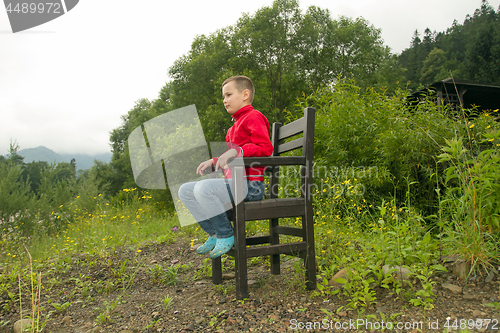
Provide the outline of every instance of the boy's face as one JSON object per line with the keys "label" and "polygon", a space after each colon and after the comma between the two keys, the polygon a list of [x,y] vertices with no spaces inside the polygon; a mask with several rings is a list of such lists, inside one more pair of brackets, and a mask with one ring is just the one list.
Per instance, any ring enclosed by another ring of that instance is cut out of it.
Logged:
{"label": "boy's face", "polygon": [[232,115],[238,111],[242,107],[250,104],[249,101],[250,93],[248,89],[242,91],[238,91],[235,81],[231,81],[222,87],[223,101],[225,107],[228,113]]}

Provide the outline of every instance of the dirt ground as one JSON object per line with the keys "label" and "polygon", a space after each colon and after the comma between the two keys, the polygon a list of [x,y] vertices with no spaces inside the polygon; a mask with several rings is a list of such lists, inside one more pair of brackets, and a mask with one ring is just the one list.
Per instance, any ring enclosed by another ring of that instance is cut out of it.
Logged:
{"label": "dirt ground", "polygon": [[[250,298],[243,300],[235,300],[234,275],[227,260],[223,285],[214,287],[207,273],[201,274],[208,266],[204,256],[197,255],[188,240],[180,240],[173,244],[153,244],[143,246],[139,252],[124,248],[102,258],[83,254],[65,265],[56,263],[60,268],[42,277],[41,322],[52,311],[43,332],[66,333],[119,332],[263,332],[312,331],[377,332],[387,331],[400,332],[429,332],[458,331],[466,327],[475,332],[500,331],[500,311],[484,304],[500,301],[500,279],[498,274],[475,277],[466,284],[451,273],[440,273],[434,277],[434,309],[426,311],[409,303],[407,289],[397,295],[384,288],[375,287],[377,303],[361,310],[347,310],[347,296],[314,296],[313,292],[304,289],[299,263],[292,259],[284,262],[281,275],[271,275],[264,261],[251,261],[249,269]],[[21,317],[19,305],[0,314],[1,332],[12,332],[14,324]],[[23,315],[29,314],[30,294],[23,297]],[[7,297],[0,295],[0,305],[7,305]]]}

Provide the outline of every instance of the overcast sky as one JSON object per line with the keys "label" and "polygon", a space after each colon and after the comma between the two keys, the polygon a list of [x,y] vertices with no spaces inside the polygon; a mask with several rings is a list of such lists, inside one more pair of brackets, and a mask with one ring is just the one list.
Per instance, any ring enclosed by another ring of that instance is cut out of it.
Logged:
{"label": "overcast sky", "polygon": [[[188,51],[195,35],[208,34],[236,22],[243,12],[253,13],[258,9],[272,4],[272,0],[236,1],[167,1],[81,0],[76,7],[66,14],[50,22],[20,33],[12,34],[6,11],[0,8],[0,154],[8,154],[10,141],[16,141],[21,149],[43,145],[59,153],[101,153],[110,151],[109,132],[121,124],[121,116],[128,112],[139,98],[156,99],[160,89],[169,79],[167,72],[173,62]],[[399,53],[409,46],[415,28],[422,32],[428,27],[438,32],[446,30],[456,18],[461,23],[481,5],[481,0],[348,0],[301,0],[300,5],[303,10],[312,5],[330,9],[333,18],[343,15],[354,18],[361,16],[381,30],[384,41],[394,53]],[[489,0],[490,5],[498,9],[500,0]]]}

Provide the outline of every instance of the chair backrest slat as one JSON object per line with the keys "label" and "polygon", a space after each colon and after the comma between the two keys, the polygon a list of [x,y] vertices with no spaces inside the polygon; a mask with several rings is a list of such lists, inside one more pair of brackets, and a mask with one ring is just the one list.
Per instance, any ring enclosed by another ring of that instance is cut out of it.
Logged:
{"label": "chair backrest slat", "polygon": [[281,144],[278,147],[278,154],[280,154],[297,149],[303,147],[304,139],[305,138],[300,138],[292,141]]}
{"label": "chair backrest slat", "polygon": [[279,129],[279,133],[278,140],[283,140],[301,133],[304,131],[305,122],[305,118],[300,118],[300,119],[293,121],[293,122],[283,126]]}

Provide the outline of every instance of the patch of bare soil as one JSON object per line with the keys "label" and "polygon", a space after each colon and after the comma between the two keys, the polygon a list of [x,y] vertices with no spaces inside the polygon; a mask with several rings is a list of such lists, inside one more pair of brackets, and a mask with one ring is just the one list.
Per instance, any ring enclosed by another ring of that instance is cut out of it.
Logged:
{"label": "patch of bare soil", "polygon": [[[234,283],[234,274],[227,259],[224,284],[214,287],[206,271],[210,261],[204,262],[205,256],[198,256],[190,246],[188,240],[179,240],[173,244],[156,244],[144,246],[140,253],[123,248],[106,257],[98,257],[83,254],[68,264],[43,277],[42,283],[44,287],[41,298],[42,318],[53,311],[43,331],[56,333],[133,332],[264,332],[310,331],[379,332],[385,331],[404,332],[443,332],[447,325],[451,331],[472,327],[471,331],[500,331],[500,312],[484,304],[500,301],[500,280],[498,275],[478,276],[467,284],[450,273],[440,273],[434,277],[434,309],[426,311],[409,303],[409,293],[404,290],[398,295],[392,294],[387,289],[376,287],[376,304],[361,312],[347,310],[348,298],[343,296],[314,297],[312,292],[303,288],[303,278],[295,260],[284,261],[281,275],[272,276],[262,260],[249,267],[250,299],[235,300]],[[11,332],[16,321],[21,318],[18,306],[8,312],[1,313],[0,322],[7,323],[0,331]],[[23,305],[30,304],[30,295],[24,295]],[[488,328],[485,321],[479,327],[480,319],[490,319]],[[7,302],[5,297],[0,299],[0,305]],[[30,309],[23,309],[24,314],[30,313]]]}

